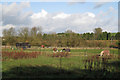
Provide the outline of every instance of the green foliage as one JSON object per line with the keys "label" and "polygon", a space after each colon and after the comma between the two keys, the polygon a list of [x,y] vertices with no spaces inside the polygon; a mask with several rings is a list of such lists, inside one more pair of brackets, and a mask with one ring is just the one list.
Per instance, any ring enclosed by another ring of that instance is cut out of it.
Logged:
{"label": "green foliage", "polygon": [[[80,34],[73,32],[71,31],[73,30],[68,30],[64,33],[59,33],[45,34],[47,33],[42,34],[42,30],[41,27],[34,27],[32,28],[24,27],[17,30],[16,30],[13,28],[3,30],[3,38],[4,40],[2,42],[3,45],[15,45],[16,42],[28,42],[33,46],[39,46],[44,45],[48,47],[52,46],[53,47],[86,47],[84,46],[89,47],[108,47],[109,45],[110,44],[106,44],[105,46],[103,42],[99,42],[99,41],[97,42],[91,40],[118,40],[119,38],[119,33],[109,33],[105,31],[106,32],[102,32],[102,29],[100,28],[95,28],[94,33],[88,33],[90,32],[86,33]],[[86,41],[89,40],[89,42]]]}
{"label": "green foliage", "polygon": [[102,29],[100,28],[95,28],[94,31],[94,36],[96,40],[99,40],[100,34],[102,34]]}
{"label": "green foliage", "polygon": [[118,32],[115,36],[116,40],[120,40],[120,32]]}

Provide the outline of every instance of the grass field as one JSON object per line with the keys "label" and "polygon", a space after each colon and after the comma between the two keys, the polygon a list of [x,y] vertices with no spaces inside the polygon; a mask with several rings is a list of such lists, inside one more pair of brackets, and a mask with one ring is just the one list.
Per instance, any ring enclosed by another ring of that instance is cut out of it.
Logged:
{"label": "grass field", "polygon": [[[109,49],[112,56],[113,57],[111,57],[105,61],[104,62],[102,57],[99,57],[99,61],[98,61],[91,59],[94,55],[98,55],[103,49],[71,49],[71,54],[66,57],[57,57],[47,56],[53,54],[52,49],[47,48],[45,49],[33,49],[23,50],[23,52],[27,52],[29,53],[27,54],[32,54],[28,52],[39,52],[42,53],[35,58],[25,58],[19,59],[7,58],[6,57],[4,61],[2,61],[2,77],[5,78],[119,78],[120,74],[120,60],[118,54],[118,49]],[[2,51],[11,52],[20,52],[20,50],[2,49]],[[4,54],[3,52],[2,54]],[[105,57],[104,59],[106,59]]]}

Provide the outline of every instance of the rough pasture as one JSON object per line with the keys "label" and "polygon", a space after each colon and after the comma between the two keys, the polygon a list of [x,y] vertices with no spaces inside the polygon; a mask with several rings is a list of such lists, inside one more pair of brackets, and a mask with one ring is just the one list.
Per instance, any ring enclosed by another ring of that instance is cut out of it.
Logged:
{"label": "rough pasture", "polygon": [[[108,58],[108,56],[97,56],[101,53],[100,52],[104,50],[105,49],[71,49],[71,54],[68,56],[70,57],[57,57],[47,56],[53,54],[53,50],[49,48],[46,48],[42,49],[36,49],[22,50],[25,52],[30,54],[33,52],[40,52],[42,53],[35,58],[25,58],[19,59],[21,58],[15,59],[9,59],[2,62],[3,66],[2,68],[3,70],[3,78],[13,78],[17,77],[26,78],[46,78],[44,77],[52,78],[59,77],[61,78],[65,76],[66,78],[103,78],[107,78],[114,77],[112,78],[119,77],[120,75],[117,73],[120,73],[120,67],[119,69],[120,64],[120,60],[118,58],[118,50],[116,49],[109,49],[111,54]],[[3,51],[13,52],[9,49],[3,49]],[[58,52],[59,51],[62,49],[58,48]],[[16,50],[16,52],[18,51],[20,50]],[[63,74],[64,76],[62,76]]]}

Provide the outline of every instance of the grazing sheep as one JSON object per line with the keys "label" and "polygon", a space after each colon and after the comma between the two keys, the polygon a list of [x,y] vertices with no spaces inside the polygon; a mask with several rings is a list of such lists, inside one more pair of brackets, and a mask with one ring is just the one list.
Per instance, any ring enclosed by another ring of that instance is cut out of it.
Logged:
{"label": "grazing sheep", "polygon": [[68,48],[66,49],[64,48],[60,51],[62,52],[66,51],[64,52],[70,52],[70,49]]}
{"label": "grazing sheep", "polygon": [[100,56],[109,56],[110,55],[110,51],[108,50],[103,50],[102,52],[101,50]]}
{"label": "grazing sheep", "polygon": [[70,52],[70,49],[68,48],[64,50],[67,52]]}

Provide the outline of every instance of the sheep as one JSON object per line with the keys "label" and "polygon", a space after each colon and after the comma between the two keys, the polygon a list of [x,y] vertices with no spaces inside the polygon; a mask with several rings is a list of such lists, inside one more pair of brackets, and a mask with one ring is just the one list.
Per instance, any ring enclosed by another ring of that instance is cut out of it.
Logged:
{"label": "sheep", "polygon": [[108,50],[103,50],[102,52],[101,50],[100,56],[105,56],[105,55],[109,56],[110,55],[110,51]]}

